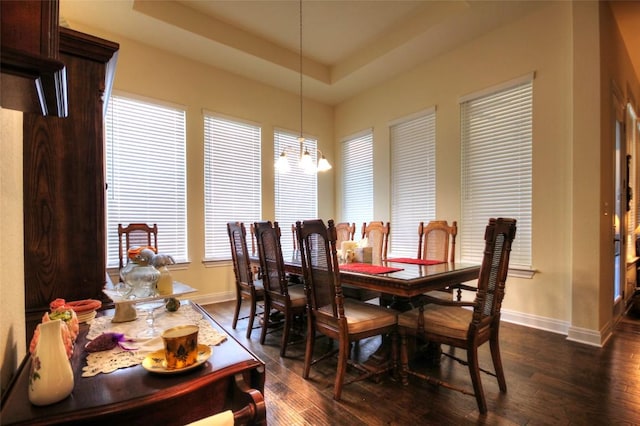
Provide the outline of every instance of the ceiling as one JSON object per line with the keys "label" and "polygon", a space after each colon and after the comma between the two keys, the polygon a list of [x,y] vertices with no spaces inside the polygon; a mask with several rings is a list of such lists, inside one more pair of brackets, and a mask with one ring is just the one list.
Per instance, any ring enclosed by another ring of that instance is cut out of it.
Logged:
{"label": "ceiling", "polygon": [[[168,1],[146,0],[60,0],[60,16],[70,27],[87,26],[135,40],[295,93],[300,91],[300,37],[302,33],[302,65],[304,96],[333,105],[431,59],[505,23],[545,6],[545,1],[430,0],[303,0],[302,5],[302,32],[300,22],[300,3],[295,0],[182,0]],[[614,1],[614,12],[626,41],[634,43],[635,66],[640,76],[640,2]]]}

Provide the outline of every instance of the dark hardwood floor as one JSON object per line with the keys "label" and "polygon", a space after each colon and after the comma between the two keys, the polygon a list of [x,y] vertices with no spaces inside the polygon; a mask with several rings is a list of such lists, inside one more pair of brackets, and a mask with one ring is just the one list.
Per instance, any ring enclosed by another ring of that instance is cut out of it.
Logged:
{"label": "dark hardwood floor", "polygon": [[[260,328],[254,329],[250,340],[245,338],[247,320],[240,320],[235,331],[231,329],[234,301],[204,306],[231,334],[266,363],[265,397],[268,425],[452,425],[475,424],[510,425],[640,425],[640,318],[628,315],[619,322],[612,338],[604,349],[567,341],[565,336],[503,322],[501,326],[501,349],[508,390],[506,394],[500,394],[496,379],[483,373],[482,378],[489,411],[485,416],[479,413],[474,397],[414,380],[406,387],[386,375],[379,383],[367,380],[345,385],[340,402],[333,401],[332,393],[336,364],[335,358],[327,359],[312,367],[309,381],[302,378],[304,343],[295,344],[287,348],[287,358],[279,358],[280,330],[269,333],[264,346],[259,343]],[[471,388],[467,368],[443,356],[441,364],[430,372]],[[379,337],[361,342],[360,357],[367,357],[379,345]],[[480,364],[492,368],[487,344],[480,349]],[[328,339],[316,343],[316,352],[320,353],[327,348]],[[349,368],[347,377],[354,377],[355,372]]]}

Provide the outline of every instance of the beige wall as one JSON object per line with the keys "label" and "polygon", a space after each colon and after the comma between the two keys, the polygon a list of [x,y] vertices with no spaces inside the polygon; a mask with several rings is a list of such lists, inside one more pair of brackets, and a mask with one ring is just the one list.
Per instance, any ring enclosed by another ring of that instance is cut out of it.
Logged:
{"label": "beige wall", "polygon": [[[385,220],[390,217],[388,122],[430,107],[436,106],[437,214],[438,219],[460,220],[460,147],[459,98],[534,71],[533,166],[533,268],[537,271],[533,279],[509,277],[502,318],[569,334],[569,338],[599,345],[607,339],[613,323],[613,256],[611,211],[613,203],[613,147],[611,124],[611,81],[615,80],[627,97],[638,99],[638,84],[606,3],[588,2],[554,2],[532,14],[488,34],[375,88],[359,94],[336,108],[335,136],[337,156],[341,139],[363,129],[374,127],[375,203],[375,218]],[[341,211],[340,181],[336,185],[336,209]],[[464,232],[464,224],[460,222],[460,232]]]}
{"label": "beige wall", "polygon": [[11,376],[26,353],[24,311],[24,306],[23,215],[23,186],[22,172],[23,168],[22,145],[22,113],[0,108],[0,139],[2,143],[2,161],[0,169],[0,209],[1,215],[0,230],[0,298],[2,305],[0,312],[0,358],[1,390],[5,390]]}
{"label": "beige wall", "polygon": [[[534,164],[533,195],[533,266],[538,272],[533,279],[509,278],[504,308],[521,316],[531,315],[554,322],[567,323],[571,322],[571,275],[570,264],[571,228],[566,226],[571,220],[571,145],[567,142],[572,139],[571,116],[571,6],[563,3],[540,9],[532,15],[501,28],[373,89],[360,94],[336,108],[336,141],[363,128],[374,127],[376,186],[375,218],[386,219],[390,218],[388,122],[433,106],[437,109],[436,123],[437,219],[460,220],[460,143],[459,98],[535,71],[534,88],[533,158]],[[341,200],[339,183],[336,200]],[[460,223],[460,232],[464,232],[464,223]],[[336,145],[335,153],[341,152]]]}

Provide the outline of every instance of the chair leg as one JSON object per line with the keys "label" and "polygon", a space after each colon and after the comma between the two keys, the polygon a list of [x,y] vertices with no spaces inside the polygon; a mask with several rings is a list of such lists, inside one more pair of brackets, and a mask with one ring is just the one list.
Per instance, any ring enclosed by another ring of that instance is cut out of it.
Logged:
{"label": "chair leg", "polygon": [[308,318],[307,339],[305,355],[303,375],[303,379],[308,379],[313,355],[315,340],[315,328],[312,323],[312,319],[308,313]]}
{"label": "chair leg", "polygon": [[393,378],[397,380],[398,348],[398,338],[397,331],[396,333],[395,331],[391,333],[392,345],[392,349],[391,356],[392,354],[391,373]]}
{"label": "chair leg", "polygon": [[348,357],[349,359],[350,347],[350,343],[347,338],[341,337],[338,342],[339,347],[338,358],[336,377],[334,387],[334,400],[339,401],[341,397],[342,389],[346,372]]}
{"label": "chair leg", "polygon": [[407,337],[405,333],[400,333],[400,347],[401,369],[401,380],[403,385],[408,385],[408,364],[407,341]]}
{"label": "chair leg", "polygon": [[280,356],[285,358],[286,349],[289,341],[290,331],[292,324],[292,315],[290,309],[285,309],[284,327],[282,337]]}
{"label": "chair leg", "polygon": [[246,338],[248,339],[250,338],[253,327],[254,320],[255,318],[257,301],[253,297],[251,300],[250,310],[250,314],[248,320],[248,325],[246,333]]}
{"label": "chair leg", "polygon": [[487,412],[486,402],[482,386],[479,365],[477,353],[477,347],[472,347],[467,349],[467,355],[468,367],[473,385],[474,392],[479,410],[483,414]]}
{"label": "chair leg", "polygon": [[264,304],[264,308],[262,324],[262,329],[260,338],[260,342],[263,346],[264,344],[268,327],[269,326],[270,314],[271,309],[269,301],[265,298]]}
{"label": "chair leg", "polygon": [[232,329],[236,329],[237,324],[240,310],[242,301],[242,297],[238,295],[236,302],[235,310],[234,315],[232,326]]}
{"label": "chair leg", "polygon": [[502,364],[499,346],[498,334],[496,331],[490,340],[490,347],[494,368],[495,373],[501,392],[506,392],[507,388],[506,381]]}

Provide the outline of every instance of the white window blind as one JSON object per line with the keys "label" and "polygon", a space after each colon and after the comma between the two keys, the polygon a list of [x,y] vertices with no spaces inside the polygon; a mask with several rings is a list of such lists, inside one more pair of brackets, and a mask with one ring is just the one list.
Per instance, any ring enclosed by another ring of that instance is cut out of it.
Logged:
{"label": "white window blind", "polygon": [[484,231],[490,217],[509,217],[517,219],[517,233],[512,247],[510,266],[530,269],[532,261],[531,249],[532,227],[532,76],[496,91],[461,102],[462,182],[462,212],[459,236],[462,260],[481,262],[484,248]]}
{"label": "white window blind", "polygon": [[342,212],[341,222],[355,222],[358,230],[362,223],[373,220],[373,134],[371,129],[364,133],[347,139],[342,142],[343,181]]}
{"label": "white window blind", "polygon": [[[274,133],[274,161],[277,161],[283,151],[287,153],[290,164],[288,172],[275,172],[275,218],[281,229],[281,243],[284,257],[293,250],[293,236],[291,232],[291,225],[303,220],[317,218],[317,174],[306,174],[298,165],[300,145],[296,134],[277,129]],[[316,165],[317,157],[317,143],[315,139],[305,138],[304,146],[312,156],[313,162]]]}
{"label": "white window blind", "polygon": [[119,262],[118,249],[118,224],[141,223],[158,224],[158,248],[161,253],[172,255],[177,262],[188,262],[186,194],[186,143],[185,128],[186,112],[182,109],[162,104],[114,95],[110,100],[105,122],[106,142],[106,175],[108,187],[106,204],[107,212],[107,267],[117,267]]}
{"label": "white window blind", "polygon": [[413,118],[411,118],[390,126],[391,161],[391,195],[392,199],[391,218],[390,250],[394,256],[409,256],[413,257],[417,254],[418,242],[418,225],[421,220],[426,223],[435,218],[436,190],[435,110],[433,109]]}
{"label": "white window blind", "polygon": [[205,112],[204,118],[205,172],[205,256],[206,260],[231,259],[231,254],[227,226],[228,222],[244,222],[247,232],[247,239],[250,248],[250,224],[261,219],[261,128],[253,124],[212,115]]}

